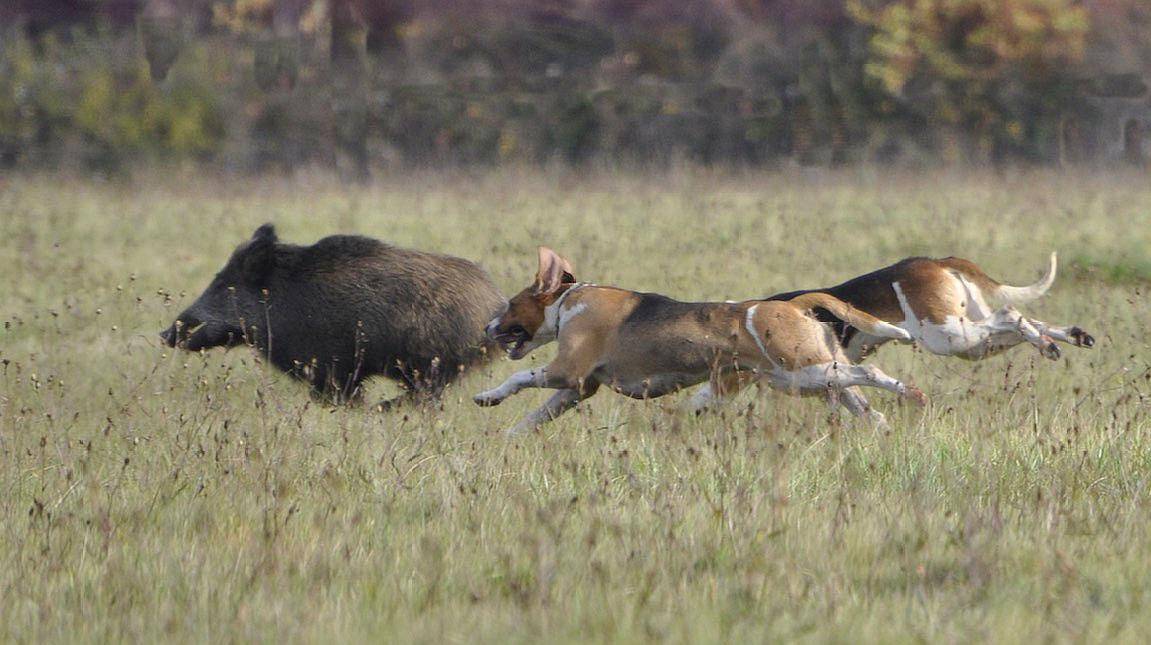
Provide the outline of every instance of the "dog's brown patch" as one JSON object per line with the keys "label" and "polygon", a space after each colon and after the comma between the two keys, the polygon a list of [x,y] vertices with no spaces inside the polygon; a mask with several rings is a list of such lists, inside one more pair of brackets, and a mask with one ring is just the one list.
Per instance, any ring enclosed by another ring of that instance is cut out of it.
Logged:
{"label": "dog's brown patch", "polygon": [[546,308],[555,302],[559,294],[538,293],[533,287],[525,289],[511,299],[507,309],[500,317],[496,329],[497,334],[506,333],[517,327],[524,329],[533,337],[544,323]]}

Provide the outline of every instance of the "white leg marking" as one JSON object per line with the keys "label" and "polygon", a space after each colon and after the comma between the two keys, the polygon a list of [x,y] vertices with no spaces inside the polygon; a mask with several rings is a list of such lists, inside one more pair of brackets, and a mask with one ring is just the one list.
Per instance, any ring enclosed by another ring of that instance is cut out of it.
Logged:
{"label": "white leg marking", "polygon": [[1028,322],[1042,335],[1048,336],[1058,341],[1082,347],[1092,347],[1094,344],[1094,338],[1084,330],[1076,326],[1054,326],[1044,322],[1033,319],[1028,319]]}
{"label": "white leg marking", "polygon": [[882,334],[884,338],[890,338],[898,340],[907,341],[913,340],[911,333],[901,327],[879,320],[875,325],[874,331]]}
{"label": "white leg marking", "polygon": [[854,386],[868,386],[882,388],[896,393],[902,397],[910,399],[921,406],[927,404],[927,397],[919,388],[904,383],[888,375],[878,368],[870,365],[851,365],[847,366],[836,366],[833,377],[835,381],[830,386],[846,390]]}
{"label": "white leg marking", "polygon": [[477,394],[472,398],[476,403],[483,406],[494,406],[511,396],[528,387],[538,386],[544,375],[544,369],[537,370],[524,370],[514,374],[498,387]]}
{"label": "white leg marking", "polygon": [[1010,340],[1013,333],[1018,340],[1007,345],[998,337],[996,339],[999,349],[1011,346],[1025,340],[1037,348],[1043,356],[1053,360],[1059,358],[1060,352],[1053,339],[1039,331],[1032,323],[1012,307],[1006,306],[996,312],[988,322],[989,329],[999,333],[1000,337],[1005,336]]}
{"label": "white leg marking", "polygon": [[1045,335],[1062,342],[1073,344],[1076,342],[1071,333],[1069,328],[1065,327],[1052,326],[1042,321],[1031,319],[1026,319],[1041,335]]}
{"label": "white leg marking", "polygon": [[827,363],[808,366],[795,371],[775,370],[770,376],[773,387],[786,390],[823,390],[831,388],[840,390],[854,386],[865,386],[882,388],[913,399],[921,403],[925,402],[926,398],[920,390],[891,377],[874,366],[837,363]]}
{"label": "white leg marking", "polygon": [[876,387],[888,390],[903,396],[908,396],[914,390],[902,382],[886,374],[876,367],[871,365],[836,365],[831,372],[831,383],[833,387],[845,388],[853,386],[867,386]]}

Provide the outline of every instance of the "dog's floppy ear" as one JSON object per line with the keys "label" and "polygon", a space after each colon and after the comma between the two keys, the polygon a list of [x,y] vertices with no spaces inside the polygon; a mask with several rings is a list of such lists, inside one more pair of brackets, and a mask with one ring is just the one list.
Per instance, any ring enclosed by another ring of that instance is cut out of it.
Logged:
{"label": "dog's floppy ear", "polygon": [[541,245],[538,250],[539,260],[539,266],[534,287],[536,294],[551,294],[559,290],[563,284],[575,283],[574,271],[568,261],[549,248]]}

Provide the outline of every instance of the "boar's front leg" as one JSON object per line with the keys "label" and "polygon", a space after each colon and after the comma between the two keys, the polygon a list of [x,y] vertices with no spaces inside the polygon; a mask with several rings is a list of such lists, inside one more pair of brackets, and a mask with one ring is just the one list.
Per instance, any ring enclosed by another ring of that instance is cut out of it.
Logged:
{"label": "boar's front leg", "polygon": [[431,370],[428,376],[423,376],[417,371],[412,371],[397,369],[395,373],[389,375],[400,383],[406,391],[402,394],[390,399],[381,400],[375,406],[378,411],[385,412],[405,406],[424,406],[438,402],[441,398],[449,380],[438,370]]}
{"label": "boar's front leg", "polygon": [[443,394],[444,386],[436,388],[429,388],[409,389],[404,393],[389,399],[383,399],[376,404],[375,409],[380,412],[386,412],[408,406],[424,406],[438,402]]}
{"label": "boar's front leg", "polygon": [[306,364],[297,364],[289,371],[292,375],[305,381],[310,385],[310,389],[313,400],[328,405],[346,405],[360,403],[363,397],[362,380],[357,373],[342,369],[337,365],[325,365],[313,361]]}
{"label": "boar's front leg", "polygon": [[313,400],[328,405],[353,405],[361,403],[363,399],[363,390],[358,384],[341,386],[331,382],[311,382],[310,392]]}

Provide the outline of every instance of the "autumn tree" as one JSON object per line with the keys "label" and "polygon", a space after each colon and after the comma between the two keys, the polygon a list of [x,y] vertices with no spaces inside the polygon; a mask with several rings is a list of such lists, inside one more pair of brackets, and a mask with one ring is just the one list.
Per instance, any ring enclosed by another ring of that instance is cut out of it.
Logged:
{"label": "autumn tree", "polygon": [[1075,0],[851,0],[848,6],[856,19],[874,28],[866,71],[892,98],[924,114],[931,123],[975,145],[973,152],[997,158],[1026,149],[1039,156],[1046,154],[1044,140],[1056,141],[1052,130],[1059,114],[1074,98],[1073,76],[1067,72],[1083,59],[1090,25],[1088,12]]}

